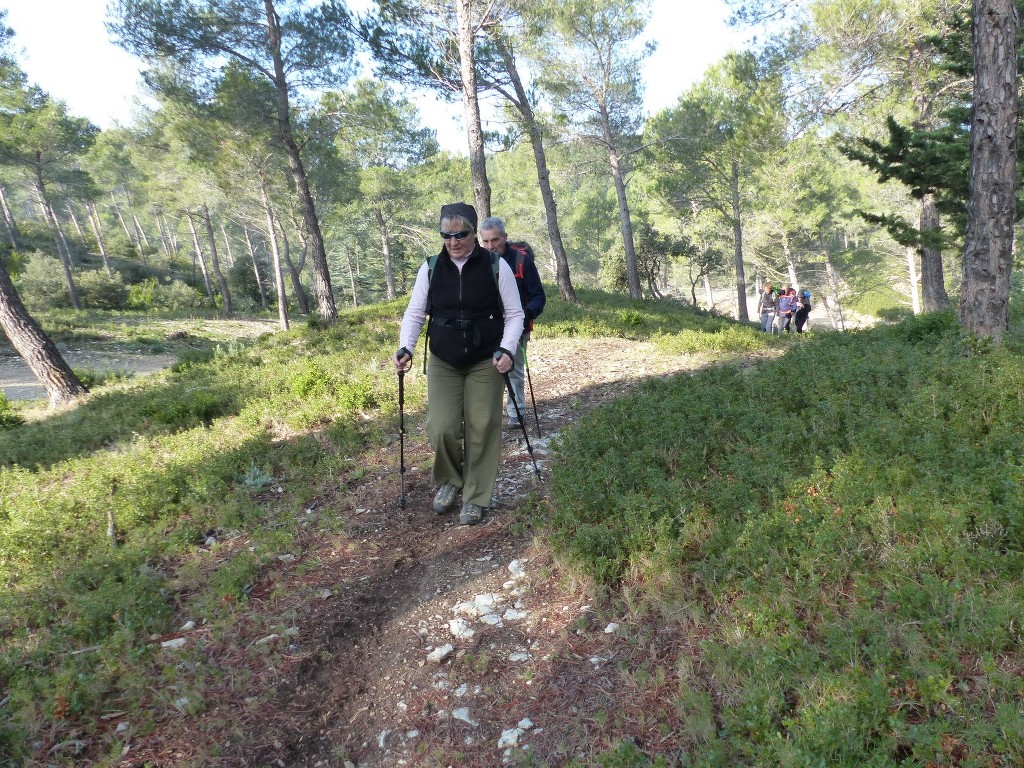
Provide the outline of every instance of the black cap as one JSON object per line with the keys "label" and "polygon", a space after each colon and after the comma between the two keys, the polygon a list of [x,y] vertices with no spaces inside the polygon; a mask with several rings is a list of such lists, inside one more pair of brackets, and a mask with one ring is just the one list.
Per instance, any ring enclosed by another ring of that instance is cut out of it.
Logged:
{"label": "black cap", "polygon": [[476,229],[478,220],[476,211],[474,207],[464,202],[458,202],[442,206],[440,216],[441,220],[450,216],[460,216],[470,222],[474,230]]}

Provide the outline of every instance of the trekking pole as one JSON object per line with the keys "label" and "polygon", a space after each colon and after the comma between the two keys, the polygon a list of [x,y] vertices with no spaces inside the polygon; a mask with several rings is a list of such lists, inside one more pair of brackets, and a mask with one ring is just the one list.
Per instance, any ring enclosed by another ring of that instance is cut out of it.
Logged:
{"label": "trekking pole", "polygon": [[539,417],[533,390],[529,367],[525,349],[524,347],[523,354],[524,370],[526,374],[527,382],[529,386],[531,400],[535,419],[535,423],[537,431],[537,437],[541,438],[541,432],[539,424]]}
{"label": "trekking pole", "polygon": [[[519,406],[516,400],[513,387],[508,372],[502,374],[510,400],[513,404],[516,414],[518,420],[526,442],[528,453],[533,464],[534,471],[538,481],[541,479],[540,471],[533,453],[532,447],[530,443],[526,426],[521,414]],[[495,360],[499,359],[503,353],[499,350],[494,355]]]}
{"label": "trekking pole", "polygon": [[404,455],[404,439],[405,435],[404,418],[404,378],[405,370],[401,369],[397,371],[398,379],[398,395],[399,417],[400,453],[400,465],[399,469],[400,479],[400,494],[399,505],[401,509],[405,509],[404,476],[405,472]]}

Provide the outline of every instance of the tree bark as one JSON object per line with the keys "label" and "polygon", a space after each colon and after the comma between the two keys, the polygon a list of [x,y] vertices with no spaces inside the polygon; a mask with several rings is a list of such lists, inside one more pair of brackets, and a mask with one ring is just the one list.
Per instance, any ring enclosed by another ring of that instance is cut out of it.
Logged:
{"label": "tree bark", "polygon": [[229,268],[230,269],[234,267],[234,259],[229,238],[223,218],[220,223],[220,227],[222,235]]}
{"label": "tree bark", "polygon": [[127,225],[121,210],[118,204],[116,197],[112,191],[111,193],[112,204],[118,219],[129,241],[129,244],[141,252],[141,247],[140,249],[133,234]]}
{"label": "tree bark", "polygon": [[542,134],[531,105],[529,97],[524,87],[512,52],[502,35],[498,34],[494,36],[497,49],[502,58],[505,69],[509,76],[516,94],[516,99],[511,101],[521,114],[531,142],[545,214],[546,224],[556,267],[556,281],[561,299],[577,304],[578,300],[571,281],[568,261],[558,223],[557,208],[550,182],[550,173],[547,163]]}
{"label": "tree bark", "polygon": [[87,390],[60,354],[57,348],[28,312],[17,293],[6,269],[0,260],[0,326],[16,350],[43,385],[48,397],[51,408],[71,401],[86,394]]}
{"label": "tree bark", "polygon": [[350,291],[351,289],[352,297],[353,307],[359,306],[356,282],[356,274],[349,249],[343,245],[342,247],[349,273]]}
{"label": "tree bark", "polygon": [[223,312],[228,315],[232,310],[232,305],[229,287],[222,270],[220,266],[215,237],[208,206],[204,203],[202,210],[203,212],[202,216],[208,239],[210,248],[212,267],[222,296],[223,306]]}
{"label": "tree bark", "polygon": [[280,329],[288,331],[289,325],[287,310],[287,305],[280,253],[276,237],[276,228],[265,180],[261,179],[260,191],[264,210],[267,229],[268,241],[271,249],[274,278],[277,295],[277,299]]}
{"label": "tree bark", "polygon": [[978,338],[990,338],[998,345],[1009,326],[1009,301],[1012,260],[1019,108],[1017,55],[1019,21],[1015,0],[974,0],[972,26],[975,72],[971,120],[971,156],[969,176],[968,219],[965,235],[960,311],[961,323],[965,331]]}
{"label": "tree bark", "polygon": [[715,306],[713,290],[709,276],[706,272],[703,276],[704,287],[707,305],[708,305],[708,309],[714,309]]}
{"label": "tree bark", "polygon": [[471,0],[455,0],[463,101],[475,204],[480,221],[491,216],[491,191],[487,175],[482,125],[479,104],[474,50],[475,28],[471,10]]}
{"label": "tree bark", "polygon": [[71,200],[65,200],[65,204],[70,218],[74,226],[82,244],[83,249],[88,249],[88,245],[87,240],[81,227],[74,210]]}
{"label": "tree bark", "polygon": [[747,305],[745,271],[743,260],[742,227],[739,184],[740,174],[739,160],[733,158],[731,176],[732,216],[734,236],[736,283],[737,299],[737,318],[742,321],[749,321],[749,316]]}
{"label": "tree bark", "polygon": [[0,184],[0,211],[6,232],[10,243],[15,249],[18,248],[18,242],[19,234],[18,229],[6,197],[6,193],[2,184]]}
{"label": "tree bark", "polygon": [[309,306],[300,275],[301,266],[297,269],[291,258],[290,243],[283,222],[278,219],[274,221],[281,234],[282,247],[281,252],[282,267],[287,267],[293,288],[293,292],[301,314],[308,315],[310,311]]}
{"label": "tree bark", "polygon": [[388,300],[393,300],[396,296],[395,282],[389,240],[387,223],[380,207],[378,205],[374,210],[376,220],[381,240],[381,244],[383,256],[387,296]]}
{"label": "tree bark", "polygon": [[205,289],[209,299],[215,305],[214,294],[210,280],[207,267],[194,221],[193,214],[189,212],[186,214],[190,225],[196,261],[200,267]]}
{"label": "tree bark", "polygon": [[833,327],[839,330],[845,330],[845,319],[841,303],[840,292],[840,279],[837,271],[825,252],[826,282],[830,295],[823,296],[823,303],[832,323]]}
{"label": "tree bark", "polygon": [[256,252],[251,240],[250,234],[248,228],[244,227],[243,231],[250,256],[259,292],[259,295],[262,307],[265,311],[268,307],[268,303],[258,263]]}
{"label": "tree bark", "polygon": [[[136,230],[140,243],[147,248],[150,248],[150,243],[146,234],[136,214],[132,211],[132,218],[135,230]],[[144,263],[146,259],[145,251],[144,250],[140,252]]]}
{"label": "tree bark", "polygon": [[285,72],[281,49],[280,19],[274,7],[273,0],[264,0],[269,32],[269,47],[273,59],[278,129],[288,160],[298,197],[306,234],[312,249],[313,286],[320,313],[324,320],[333,321],[337,316],[337,309],[332,289],[324,241],[306,172],[291,124],[288,81]]}
{"label": "tree bark", "polygon": [[626,191],[626,185],[621,169],[620,160],[613,139],[607,105],[600,103],[599,108],[601,118],[603,137],[611,175],[617,196],[625,255],[628,291],[631,298],[637,300],[643,297],[630,212]]}
{"label": "tree bark", "polygon": [[[941,249],[926,246],[921,248],[921,283],[923,291],[923,307],[926,312],[943,311],[949,307],[950,300],[945,288],[942,255]],[[941,220],[933,195],[929,194],[921,200],[919,231],[923,233],[931,231],[938,231],[941,227]]]}
{"label": "tree bark", "polygon": [[108,257],[103,240],[98,213],[94,204],[90,203],[87,207],[87,217],[92,228],[106,273],[108,277],[112,277],[112,271],[110,267]]}
{"label": "tree bark", "polygon": [[43,217],[51,228],[58,257],[62,265],[72,307],[77,310],[83,309],[82,307],[73,278],[69,251],[61,233],[59,223],[46,195],[45,186],[40,166],[36,165],[35,169],[34,188]]}

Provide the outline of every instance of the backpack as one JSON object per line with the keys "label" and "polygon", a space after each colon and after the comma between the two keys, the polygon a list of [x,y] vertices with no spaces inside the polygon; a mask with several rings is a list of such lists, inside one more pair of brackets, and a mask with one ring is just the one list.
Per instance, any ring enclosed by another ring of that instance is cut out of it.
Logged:
{"label": "backpack", "polygon": [[517,251],[514,270],[515,278],[523,279],[523,266],[526,256],[529,256],[531,260],[536,261],[535,255],[532,248],[528,242],[524,241],[511,241],[507,244],[511,246]]}

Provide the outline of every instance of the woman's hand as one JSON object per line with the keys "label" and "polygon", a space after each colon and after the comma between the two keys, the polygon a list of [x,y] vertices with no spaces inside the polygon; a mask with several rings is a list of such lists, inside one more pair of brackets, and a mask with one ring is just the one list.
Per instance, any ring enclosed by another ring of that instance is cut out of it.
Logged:
{"label": "woman's hand", "polygon": [[412,360],[412,355],[407,348],[403,347],[396,351],[393,360],[396,370],[403,372],[407,370]]}
{"label": "woman's hand", "polygon": [[513,365],[513,361],[510,355],[506,351],[501,351],[495,354],[492,363],[498,372],[504,375],[512,369]]}

